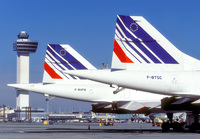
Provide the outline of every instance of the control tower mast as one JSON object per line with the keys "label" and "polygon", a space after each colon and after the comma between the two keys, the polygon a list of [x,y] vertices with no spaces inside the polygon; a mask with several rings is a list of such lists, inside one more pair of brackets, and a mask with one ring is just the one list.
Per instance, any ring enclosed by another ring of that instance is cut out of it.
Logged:
{"label": "control tower mast", "polygon": [[[35,53],[36,50],[38,45],[38,42],[34,41],[31,41],[27,38],[29,38],[29,36],[25,31],[21,31],[21,33],[19,33],[17,41],[13,44],[13,50],[16,51],[17,51],[17,84],[25,84],[29,83],[29,54],[31,53]],[[24,109],[25,107],[29,107],[29,92],[27,91],[21,90],[17,90],[16,107],[17,108]]]}

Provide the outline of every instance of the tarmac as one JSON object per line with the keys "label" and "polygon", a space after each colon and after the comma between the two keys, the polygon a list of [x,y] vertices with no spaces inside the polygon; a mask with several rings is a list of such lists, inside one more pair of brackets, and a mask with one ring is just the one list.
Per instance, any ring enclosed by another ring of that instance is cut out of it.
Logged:
{"label": "tarmac", "polygon": [[167,139],[172,138],[179,138],[183,139],[194,138],[199,138],[200,134],[198,133],[180,132],[169,131],[171,132],[162,132],[161,127],[152,127],[151,123],[117,123],[113,126],[99,126],[99,123],[55,123],[52,125],[45,125],[42,123],[0,123],[0,139],[24,139],[22,138],[30,139],[34,139],[38,138],[43,139],[57,139],[61,138],[74,139],[104,139],[102,138],[109,139],[116,139],[139,138],[141,139],[146,138],[150,139],[165,138]]}

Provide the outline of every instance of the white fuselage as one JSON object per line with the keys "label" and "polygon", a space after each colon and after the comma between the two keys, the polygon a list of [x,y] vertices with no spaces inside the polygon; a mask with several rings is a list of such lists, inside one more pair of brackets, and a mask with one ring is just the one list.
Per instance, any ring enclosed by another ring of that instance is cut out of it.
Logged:
{"label": "white fuselage", "polygon": [[61,83],[49,84],[17,84],[9,85],[16,88],[30,91],[43,94],[47,94],[51,96],[61,97],[64,98],[77,100],[91,102],[107,102],[124,101],[128,101],[147,102],[160,102],[160,98],[161,99],[166,96],[148,93],[146,92],[138,91],[129,89],[125,89],[115,94],[112,93],[118,88],[114,87],[110,87],[109,85],[91,81],[87,80],[69,80],[69,81]]}
{"label": "white fuselage", "polygon": [[136,73],[133,71],[125,71],[127,72],[121,71],[116,71],[112,73],[118,75],[119,78],[114,78],[118,76],[114,76],[108,79],[113,79],[113,83],[118,85],[121,86],[138,90],[152,92],[161,94],[172,95],[189,95],[200,96],[200,92],[199,94],[200,89],[199,82],[198,82],[200,78],[200,72],[196,72],[192,71],[191,72],[187,71],[176,72],[166,71],[140,71]]}
{"label": "white fuselage", "polygon": [[200,75],[200,71],[137,71],[137,72],[133,70],[120,70],[109,72],[111,71],[92,70],[94,71],[67,71],[67,73],[84,78],[90,79],[96,81],[103,82],[101,83],[113,84],[122,87],[143,91],[160,94],[164,95],[183,96],[200,96],[200,88],[199,83]]}

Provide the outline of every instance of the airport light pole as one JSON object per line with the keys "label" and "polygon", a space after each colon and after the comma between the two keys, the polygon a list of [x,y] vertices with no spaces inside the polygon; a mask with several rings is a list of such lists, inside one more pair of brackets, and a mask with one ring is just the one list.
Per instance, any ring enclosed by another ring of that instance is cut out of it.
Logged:
{"label": "airport light pole", "polygon": [[47,104],[46,117],[47,122],[49,119],[49,101],[54,98],[56,98],[54,96],[44,95],[47,97],[46,99]]}

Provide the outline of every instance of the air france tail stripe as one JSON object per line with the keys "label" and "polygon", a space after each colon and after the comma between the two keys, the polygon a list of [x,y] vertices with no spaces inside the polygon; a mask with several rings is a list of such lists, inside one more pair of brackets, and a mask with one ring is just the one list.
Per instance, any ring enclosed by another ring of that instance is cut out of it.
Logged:
{"label": "air france tail stripe", "polygon": [[[148,57],[155,63],[161,63],[150,51],[149,53],[149,49],[148,51],[139,41],[138,42],[134,42],[135,45],[142,51],[143,51],[144,54]],[[128,38],[132,39],[130,40],[139,40],[133,36],[133,35],[129,33],[120,20],[117,21],[119,21],[118,24],[121,29],[122,27],[122,30],[126,36],[122,36],[122,37],[127,38],[127,36],[132,36]],[[142,54],[137,51],[136,51],[135,47],[133,50],[141,56],[139,57],[142,57],[147,63],[151,63],[148,61],[148,62],[144,59]]]}
{"label": "air france tail stripe", "polygon": [[[65,51],[66,54],[62,56],[63,58],[67,60],[69,64],[70,64],[76,69],[88,69],[82,64],[74,57],[67,51]],[[59,53],[60,53],[63,48],[59,45],[61,47],[57,50],[55,51]]]}
{"label": "air france tail stripe", "polygon": [[63,51],[65,51],[65,53],[61,56],[68,61],[75,69],[88,69],[82,64],[74,57],[68,52],[61,47],[60,45],[54,45],[50,44],[51,47],[54,48],[56,47],[54,46],[57,46],[56,49],[54,49],[59,55],[63,49]]}
{"label": "air france tail stripe", "polygon": [[135,63],[133,61],[129,59],[119,45],[115,39],[114,41],[114,51],[113,49],[114,52],[122,63]]}
{"label": "air france tail stripe", "polygon": [[[57,70],[59,74],[57,75],[62,75],[63,78],[63,76],[66,77],[68,79],[70,79],[70,77],[74,78],[70,75],[67,75],[61,72],[60,72],[62,68],[60,65],[53,60],[50,60],[48,56],[46,55],[45,61],[54,71],[55,72],[56,72],[55,69]],[[52,61],[53,61],[53,62],[52,63]]]}
{"label": "air france tail stripe", "polygon": [[[138,60],[136,61],[140,61],[138,62],[142,63],[136,56],[127,49],[123,41],[120,41],[123,46],[126,50],[127,51],[136,59]],[[138,51],[137,50],[135,51],[139,56],[140,54],[136,52]],[[117,34],[114,35],[119,36]],[[120,46],[119,43],[118,45]],[[113,40],[115,41],[117,40]],[[114,43],[115,43],[116,42],[114,42]],[[133,47],[133,49],[134,49],[134,48]],[[141,55],[141,56],[142,56],[143,55]]]}
{"label": "air france tail stripe", "polygon": [[[133,52],[136,52],[142,59],[148,63],[150,63],[137,49],[127,41],[128,42],[126,42],[129,47],[135,51]],[[116,31],[122,36],[120,37],[118,36],[116,32],[115,34],[118,38],[125,38],[125,36],[123,36],[118,27],[117,25],[116,27]],[[135,45],[139,48],[141,47],[138,45],[142,45],[139,43],[135,43]],[[151,54],[150,56],[149,54],[149,58],[152,58]],[[129,52],[132,54],[130,51]],[[138,58],[137,57],[137,59],[138,59]],[[154,62],[155,62],[155,61],[154,60]]]}
{"label": "air france tail stripe", "polygon": [[46,55],[45,62],[51,64],[51,66],[55,67],[53,68],[59,71],[59,73],[60,74],[63,76],[64,76],[68,79],[72,78],[73,79],[78,79],[78,77],[76,78],[73,76],[64,74],[61,72],[60,71],[63,70],[67,70],[71,69],[74,70],[68,63],[64,61],[65,63],[66,64],[60,63],[61,62],[56,59],[56,58],[51,55],[51,52],[50,54],[48,50],[46,53]]}
{"label": "air france tail stripe", "polygon": [[[155,63],[162,63],[150,52],[138,41],[139,42],[134,42],[135,45],[146,55]],[[123,36],[119,29],[118,30],[118,26],[116,26],[117,31],[119,32],[122,37],[123,38],[127,38],[128,35],[129,36],[133,36],[127,31],[126,30],[120,21],[118,20],[119,22],[116,23],[118,24],[120,29],[122,29],[122,30],[127,36]],[[134,48],[134,46],[129,43],[129,46],[142,58],[148,63],[150,63],[143,55]],[[130,39],[135,40],[139,40],[133,37]]]}
{"label": "air france tail stripe", "polygon": [[[51,59],[50,60],[57,62],[55,61],[59,61],[60,62],[56,64],[63,70],[64,70],[68,69],[69,70],[73,70],[73,69],[70,65],[66,64],[68,63],[66,62],[59,57],[58,56],[56,57],[52,57],[52,55],[49,55],[52,54],[52,52],[50,52],[50,54],[48,53],[49,51],[47,52],[47,56]],[[62,66],[63,66],[66,68],[64,69],[63,67]],[[61,65],[62,65],[61,67],[60,65]],[[59,64],[59,63],[60,63],[61,64]]]}
{"label": "air france tail stripe", "polygon": [[[178,62],[164,49],[142,28],[141,29],[140,25],[135,22],[131,17],[127,16],[118,16],[120,17],[117,17],[121,19],[124,24],[125,22],[126,27],[131,31],[130,26],[131,28],[131,24],[135,24],[133,25],[137,26],[137,29],[133,30],[132,31],[136,37],[142,39],[140,40],[144,40],[143,43],[156,55],[165,63],[168,64],[178,64]],[[128,38],[135,40],[136,38],[127,31],[125,30],[123,30]],[[147,40],[149,41],[144,41]]]}
{"label": "air france tail stripe", "polygon": [[49,59],[47,60],[51,62],[49,63],[56,64],[60,69],[64,70],[66,69],[62,67],[60,62],[55,61],[55,60],[47,51],[46,55],[46,59]]}
{"label": "air france tail stripe", "polygon": [[51,60],[54,61],[59,61],[59,63],[62,63],[62,67],[63,65],[66,69],[70,70],[74,70],[72,66],[73,65],[70,65],[64,60],[54,51],[53,52],[54,49],[49,46],[47,49],[47,53],[49,57],[50,55]]}
{"label": "air france tail stripe", "polygon": [[44,66],[44,68],[47,73],[52,77],[50,78],[57,79],[64,79],[56,73],[45,61]]}
{"label": "air france tail stripe", "polygon": [[165,51],[166,50],[161,47],[160,46],[157,42],[144,42],[145,45],[149,47],[147,48],[151,48],[149,49],[154,52],[164,63],[169,64],[178,64],[178,63],[169,53]]}
{"label": "air france tail stripe", "polygon": [[[146,57],[148,57],[150,60],[153,61],[154,63],[162,63],[161,60],[155,54],[153,54],[153,52],[151,52],[151,50],[149,50],[149,48],[144,46],[144,44],[141,43],[141,40],[139,40],[138,38],[136,38],[136,36],[134,36],[135,35],[130,33],[130,31],[128,32],[128,29],[125,28],[125,25],[123,25],[123,23],[122,23],[123,21],[118,20],[119,22],[117,22],[117,25],[116,28],[117,30],[119,30],[119,32],[120,34],[124,34],[124,35],[121,35],[122,39],[124,37],[124,38],[127,38],[127,36],[125,35],[132,36],[132,38],[129,38],[130,40],[133,41],[133,43],[134,45],[132,45],[135,48],[133,49],[139,56],[142,57],[147,63],[151,63],[148,61],[148,62],[145,60],[146,58],[145,59],[143,58],[143,55],[146,55]],[[143,52],[143,55],[139,52],[136,49],[134,46],[135,45],[138,48]],[[150,40],[146,39],[145,40],[150,41]],[[151,40],[151,41],[155,41],[155,40]],[[120,30],[122,28],[122,30]],[[123,31],[123,30],[125,30]],[[128,42],[128,41],[127,41]]]}
{"label": "air france tail stripe", "polygon": [[[70,79],[80,79],[77,77],[75,78],[74,76],[62,73],[63,72],[60,72],[61,71],[62,67],[60,66],[61,65],[55,62],[51,62],[53,61],[48,59],[49,57],[46,56],[45,61],[47,64],[48,62],[49,67],[53,67],[52,70],[54,70],[54,72],[57,72],[53,69],[57,69],[55,70],[59,71],[58,73],[60,73],[57,75],[62,75],[62,78],[64,75],[65,78]],[[50,66],[50,65],[51,65],[52,66]]]}
{"label": "air france tail stripe", "polygon": [[[52,51],[57,49],[55,49],[55,46],[54,46],[53,45],[52,50],[49,46],[48,50],[53,57],[58,61],[69,70],[80,69],[78,68],[82,69],[86,69],[85,66],[82,65],[79,61],[74,58],[75,60],[73,60],[71,53],[70,55],[66,50],[65,53],[65,57],[60,55],[61,54],[59,54],[62,49],[58,49],[57,51]],[[62,48],[59,44],[56,48],[58,48],[58,46]],[[74,62],[72,61],[76,61]],[[68,61],[65,61],[66,60]]]}

